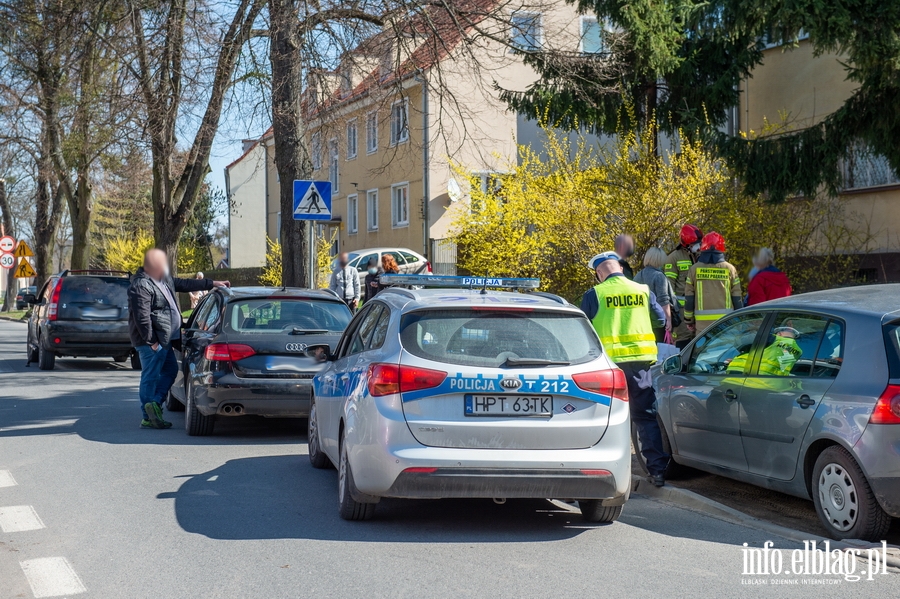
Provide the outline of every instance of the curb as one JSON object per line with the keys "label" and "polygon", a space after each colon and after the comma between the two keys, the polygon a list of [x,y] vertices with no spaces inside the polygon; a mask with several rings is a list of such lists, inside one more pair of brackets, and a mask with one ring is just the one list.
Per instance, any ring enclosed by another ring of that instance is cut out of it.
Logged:
{"label": "curb", "polygon": [[[689,490],[674,487],[669,484],[663,487],[657,487],[641,476],[632,475],[632,492],[705,514],[732,523],[764,531],[795,542],[814,541],[821,543],[828,541],[833,549],[849,550],[854,549],[880,548],[881,545],[859,540],[850,540],[838,541],[786,527],[753,517]],[[889,545],[885,562],[891,568],[900,569],[900,547]],[[864,556],[858,556],[858,560],[865,560]]]}
{"label": "curb", "polygon": [[0,314],[0,320],[6,321],[9,322],[15,322],[24,324],[27,323],[27,319],[15,318],[10,317]]}

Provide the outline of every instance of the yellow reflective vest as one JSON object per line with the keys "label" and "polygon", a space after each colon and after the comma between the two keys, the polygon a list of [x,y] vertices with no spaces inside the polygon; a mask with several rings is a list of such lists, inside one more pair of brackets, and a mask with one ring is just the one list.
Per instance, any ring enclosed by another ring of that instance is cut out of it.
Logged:
{"label": "yellow reflective vest", "polygon": [[739,276],[734,266],[724,260],[714,264],[698,262],[692,265],[688,271],[685,283],[685,298],[694,297],[693,310],[686,307],[685,312],[685,320],[695,322],[696,331],[697,335],[718,319],[733,311],[732,297],[738,297],[742,295]]}
{"label": "yellow reflective vest", "polygon": [[613,276],[594,287],[599,306],[597,313],[592,319],[592,323],[599,336],[605,350],[613,362],[655,362],[657,358],[657,347],[650,315],[650,289],[645,285],[636,283],[623,276]]}
{"label": "yellow reflective vest", "polygon": [[670,280],[680,305],[684,306],[684,290],[688,271],[694,263],[694,259],[690,252],[685,248],[679,247],[668,255],[666,263],[664,267],[664,273]]}

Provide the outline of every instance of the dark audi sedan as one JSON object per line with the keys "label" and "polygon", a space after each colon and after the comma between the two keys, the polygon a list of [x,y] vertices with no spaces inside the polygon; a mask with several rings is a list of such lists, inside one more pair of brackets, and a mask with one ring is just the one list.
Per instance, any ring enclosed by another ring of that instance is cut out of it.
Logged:
{"label": "dark audi sedan", "polygon": [[823,291],[780,299],[739,310],[713,324],[679,354],[666,359],[657,378],[659,414],[675,465],[682,464],[812,500],[822,523],[832,537],[881,541],[891,525],[891,519],[900,517],[900,285],[881,285]]}
{"label": "dark audi sedan", "polygon": [[255,415],[270,417],[308,417],[313,376],[321,369],[320,352],[333,351],[352,316],[348,307],[331,291],[284,288],[247,287],[227,290],[217,289],[204,297],[191,316],[182,335],[182,352],[176,352],[181,367],[166,403],[171,411],[186,410],[185,427],[188,434],[194,436],[213,434],[216,418]]}

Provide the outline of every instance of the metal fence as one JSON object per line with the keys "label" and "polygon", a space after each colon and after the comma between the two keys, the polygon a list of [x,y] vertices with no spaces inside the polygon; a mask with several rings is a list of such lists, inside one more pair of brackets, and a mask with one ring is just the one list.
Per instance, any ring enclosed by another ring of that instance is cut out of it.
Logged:
{"label": "metal fence", "polygon": [[432,267],[434,274],[455,276],[457,273],[457,247],[455,243],[447,239],[431,239],[432,248]]}

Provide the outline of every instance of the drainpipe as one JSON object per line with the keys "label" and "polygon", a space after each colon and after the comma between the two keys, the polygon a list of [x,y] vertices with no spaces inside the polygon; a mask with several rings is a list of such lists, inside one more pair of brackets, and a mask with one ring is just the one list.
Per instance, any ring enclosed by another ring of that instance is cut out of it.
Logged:
{"label": "drainpipe", "polygon": [[420,70],[415,76],[415,80],[421,83],[422,91],[422,105],[423,133],[422,137],[423,149],[423,243],[424,250],[423,254],[428,261],[432,261],[430,241],[430,163],[429,108],[429,95],[427,81]]}
{"label": "drainpipe", "polygon": [[[231,191],[230,184],[230,175],[227,166],[224,170],[224,176],[226,192],[226,202],[228,214],[228,245],[226,249],[226,260],[230,268],[232,263],[231,259],[232,229]],[[215,269],[216,265],[214,263],[211,268]]]}

